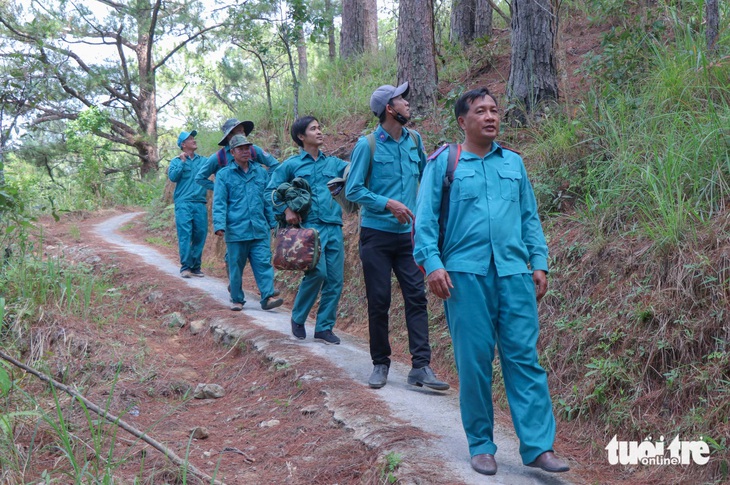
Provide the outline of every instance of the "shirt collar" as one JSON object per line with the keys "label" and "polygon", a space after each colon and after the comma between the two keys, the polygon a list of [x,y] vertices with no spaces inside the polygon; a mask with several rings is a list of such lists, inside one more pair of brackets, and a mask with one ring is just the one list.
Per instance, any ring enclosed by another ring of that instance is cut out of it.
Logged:
{"label": "shirt collar", "polygon": [[318,160],[323,157],[323,154],[321,150],[318,151],[318,155],[316,159],[313,158],[310,153],[306,151],[302,148],[300,148],[300,157],[303,161],[307,157],[316,162]]}
{"label": "shirt collar", "polygon": [[[384,142],[388,139],[395,141],[390,135],[387,131],[382,128],[382,125],[379,124],[377,128],[374,133],[377,140]],[[402,129],[400,140],[396,143],[399,143],[408,138],[408,133],[404,126]]]}

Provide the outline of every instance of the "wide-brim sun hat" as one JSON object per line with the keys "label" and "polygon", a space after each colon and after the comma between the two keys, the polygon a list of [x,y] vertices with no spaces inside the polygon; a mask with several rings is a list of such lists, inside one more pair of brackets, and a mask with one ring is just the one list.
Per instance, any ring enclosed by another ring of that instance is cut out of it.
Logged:
{"label": "wide-brim sun hat", "polygon": [[223,137],[218,144],[220,146],[226,146],[226,139],[233,130],[240,125],[243,125],[244,131],[245,136],[248,136],[254,128],[254,123],[251,121],[240,121],[235,118],[226,121],[223,125],[221,129],[223,133]]}

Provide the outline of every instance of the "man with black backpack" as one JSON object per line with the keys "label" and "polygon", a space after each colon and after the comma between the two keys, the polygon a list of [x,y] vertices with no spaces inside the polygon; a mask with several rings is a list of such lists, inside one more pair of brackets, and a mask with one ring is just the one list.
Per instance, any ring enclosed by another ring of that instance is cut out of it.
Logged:
{"label": "man with black backpack", "polygon": [[440,390],[447,390],[450,385],[437,379],[430,367],[431,351],[429,340],[427,302],[425,293],[424,276],[414,262],[412,254],[411,227],[419,183],[426,160],[420,134],[404,127],[410,117],[410,107],[406,98],[410,87],[406,82],[396,87],[384,84],[375,90],[370,99],[370,108],[379,119],[380,123],[375,132],[358,140],[351,156],[351,165],[346,185],[346,198],[361,205],[360,251],[368,305],[370,351],[374,368],[368,382],[370,388],[381,388],[386,384],[390,364],[391,347],[389,341],[389,312],[391,301],[391,274],[395,273],[400,285],[405,305],[405,316],[413,367],[407,378],[409,384]]}
{"label": "man with black backpack", "polygon": [[486,88],[465,92],[455,103],[455,116],[466,137],[461,146],[451,145],[437,152],[424,171],[416,208],[414,258],[425,269],[430,291],[443,300],[459,378],[462,422],[467,437],[473,470],[490,476],[498,472],[494,455],[498,447],[493,441],[492,364],[497,344],[506,393],[524,464],[550,472],[568,472],[569,466],[554,454],[555,423],[546,372],[539,364],[536,345],[539,331],[537,303],[547,292],[548,249],[538,214],[536,200],[521,157],[494,141],[499,132],[500,116],[496,101]]}

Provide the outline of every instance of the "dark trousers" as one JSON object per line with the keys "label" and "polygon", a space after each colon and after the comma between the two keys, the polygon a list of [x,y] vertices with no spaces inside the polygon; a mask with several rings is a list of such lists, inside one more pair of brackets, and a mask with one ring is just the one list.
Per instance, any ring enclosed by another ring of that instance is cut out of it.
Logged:
{"label": "dark trousers", "polygon": [[405,305],[405,317],[413,368],[420,368],[430,364],[431,352],[428,337],[428,326],[427,303],[424,284],[424,276],[413,260],[411,237],[409,233],[403,234],[390,233],[361,226],[360,237],[360,257],[362,262],[368,305],[370,348],[371,357],[374,365],[384,364],[390,366],[391,349],[388,337],[389,325],[389,310],[391,302],[391,271],[395,274],[401,288]]}

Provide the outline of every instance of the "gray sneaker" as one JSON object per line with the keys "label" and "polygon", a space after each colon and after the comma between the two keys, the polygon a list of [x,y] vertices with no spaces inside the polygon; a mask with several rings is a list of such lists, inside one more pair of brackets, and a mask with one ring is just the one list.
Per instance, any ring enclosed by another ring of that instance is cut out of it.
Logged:
{"label": "gray sneaker", "polygon": [[191,278],[192,273],[191,271],[186,269],[186,270],[181,271],[180,274],[182,278]]}
{"label": "gray sneaker", "polygon": [[382,364],[375,365],[373,370],[368,381],[369,388],[377,389],[381,388],[386,385],[389,368],[386,364]]}
{"label": "gray sneaker", "polygon": [[413,368],[409,373],[407,380],[408,384],[415,385],[419,387],[425,386],[435,390],[446,390],[450,388],[448,383],[438,380],[429,365],[419,369]]}

